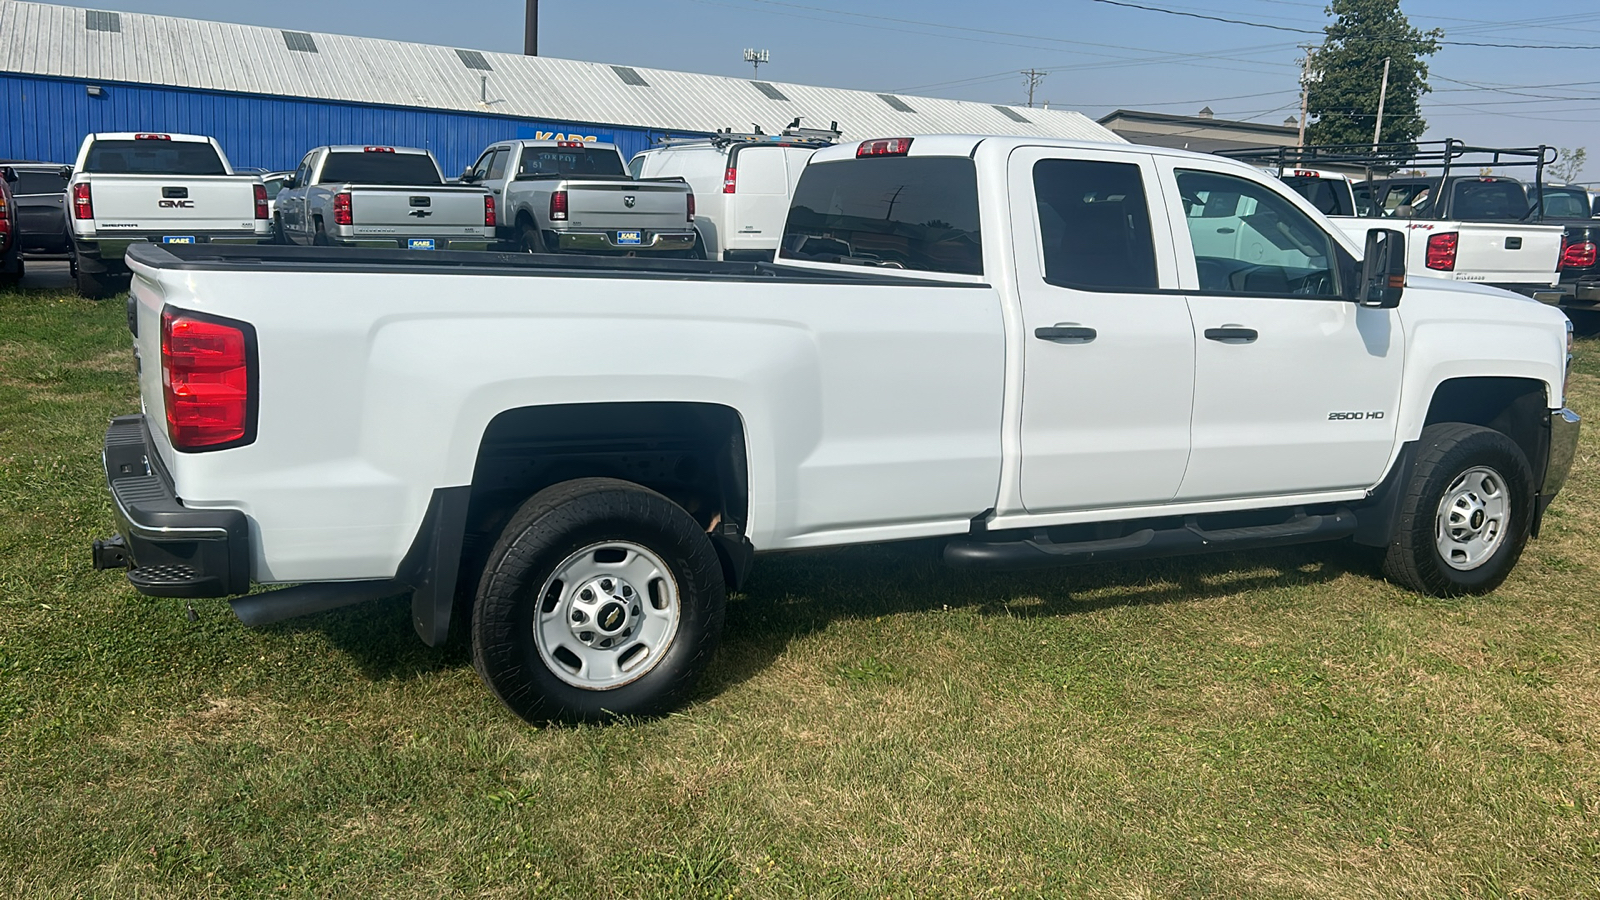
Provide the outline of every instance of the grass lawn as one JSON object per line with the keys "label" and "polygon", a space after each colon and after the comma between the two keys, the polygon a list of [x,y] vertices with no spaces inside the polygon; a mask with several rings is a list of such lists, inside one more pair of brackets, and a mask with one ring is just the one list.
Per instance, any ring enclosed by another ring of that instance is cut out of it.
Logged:
{"label": "grass lawn", "polygon": [[[1341,545],[995,578],[947,571],[924,542],[762,559],[747,590],[731,600],[725,644],[696,701],[677,716],[619,727],[530,728],[503,711],[477,680],[462,638],[437,651],[418,642],[398,600],[251,631],[237,624],[223,601],[198,602],[192,624],[182,602],[142,598],[118,575],[89,569],[88,542],[114,529],[98,461],[105,420],[138,405],[122,304],[29,290],[0,294],[0,897],[1094,897],[1600,897],[1600,480],[1591,424],[1571,481],[1509,583],[1489,597],[1442,601],[1412,595],[1374,578],[1367,556]],[[1600,342],[1581,343],[1571,405],[1589,417],[1600,412]]]}

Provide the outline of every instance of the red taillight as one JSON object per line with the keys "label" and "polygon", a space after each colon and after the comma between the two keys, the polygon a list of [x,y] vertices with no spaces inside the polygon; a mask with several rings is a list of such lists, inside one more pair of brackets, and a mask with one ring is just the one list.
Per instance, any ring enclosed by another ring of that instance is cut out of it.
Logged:
{"label": "red taillight", "polygon": [[687,221],[691,223],[695,221],[696,211],[696,202],[694,194],[691,191],[687,196]]}
{"label": "red taillight", "polygon": [[484,225],[491,228],[496,226],[497,222],[496,202],[492,195],[484,195]]}
{"label": "red taillight", "polygon": [[335,224],[348,226],[353,224],[353,214],[351,194],[347,192],[341,192],[336,194],[334,198],[333,209]]}
{"label": "red taillight", "polygon": [[393,147],[376,146],[363,146],[363,152],[370,153],[395,153]]}
{"label": "red taillight", "polygon": [[255,210],[255,218],[259,220],[264,220],[268,218],[268,199],[266,189],[263,184],[254,184]]}
{"label": "red taillight", "polygon": [[1426,268],[1443,271],[1452,271],[1455,267],[1459,237],[1457,232],[1444,232],[1429,236],[1426,247]]}
{"label": "red taillight", "polygon": [[88,220],[94,218],[90,183],[78,183],[72,188],[74,216],[79,220]]}
{"label": "red taillight", "polygon": [[164,309],[161,332],[162,374],[169,439],[176,450],[215,449],[249,442],[253,438],[250,405],[253,332],[245,323]]}
{"label": "red taillight", "polygon": [[723,190],[724,194],[732,194],[736,193],[737,179],[736,167],[728,166],[725,171]]}
{"label": "red taillight", "polygon": [[165,134],[147,133],[135,134],[135,140],[148,140],[171,141],[170,135]]}
{"label": "red taillight", "polygon": [[860,144],[856,153],[857,158],[888,156],[903,156],[908,153],[912,142],[912,138],[896,138],[890,139],[868,141]]}
{"label": "red taillight", "polygon": [[549,208],[549,220],[554,221],[564,221],[568,219],[568,192],[563,190],[552,192]]}
{"label": "red taillight", "polygon": [[1597,257],[1597,246],[1594,242],[1585,241],[1576,243],[1564,243],[1561,260],[1561,267],[1590,267],[1596,265]]}

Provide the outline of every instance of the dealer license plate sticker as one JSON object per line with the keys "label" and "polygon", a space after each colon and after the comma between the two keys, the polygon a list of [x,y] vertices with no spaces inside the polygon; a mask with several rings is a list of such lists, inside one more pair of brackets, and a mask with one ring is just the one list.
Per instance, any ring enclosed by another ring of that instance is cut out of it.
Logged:
{"label": "dealer license plate sticker", "polygon": [[169,244],[194,244],[196,239],[192,236],[164,236],[161,242]]}
{"label": "dealer license plate sticker", "polygon": [[620,245],[638,245],[642,244],[642,233],[638,231],[619,231],[617,237],[617,243]]}
{"label": "dealer license plate sticker", "polygon": [[435,250],[435,239],[412,238],[408,240],[408,249],[415,250]]}

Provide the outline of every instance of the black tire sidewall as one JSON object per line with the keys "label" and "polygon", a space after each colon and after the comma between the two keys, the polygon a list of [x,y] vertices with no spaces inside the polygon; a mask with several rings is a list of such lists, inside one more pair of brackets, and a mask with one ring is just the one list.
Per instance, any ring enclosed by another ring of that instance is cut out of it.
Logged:
{"label": "black tire sidewall", "polygon": [[[513,520],[492,552],[481,579],[472,622],[473,655],[481,676],[505,705],[527,721],[610,721],[619,716],[653,716],[666,713],[683,701],[707,663],[722,629],[724,593],[719,559],[707,538],[689,514],[656,493],[620,483],[538,508],[534,499]],[[541,657],[532,633],[540,589],[558,564],[586,546],[621,539],[649,548],[667,564],[676,583],[680,609],[676,635],[663,658],[640,678],[611,690],[588,690],[568,684],[553,673]]]}
{"label": "black tire sidewall", "polygon": [[[1531,470],[1521,449],[1507,436],[1483,427],[1448,431],[1442,435],[1449,444],[1425,472],[1417,472],[1420,483],[1407,499],[1401,526],[1409,531],[1400,547],[1410,553],[1412,569],[1428,592],[1443,596],[1485,593],[1502,584],[1518,560],[1530,534],[1534,505],[1534,496]],[[1449,566],[1437,550],[1436,533],[1439,504],[1448,488],[1465,472],[1480,465],[1495,470],[1505,482],[1511,500],[1511,527],[1487,562],[1473,569],[1462,571]]]}

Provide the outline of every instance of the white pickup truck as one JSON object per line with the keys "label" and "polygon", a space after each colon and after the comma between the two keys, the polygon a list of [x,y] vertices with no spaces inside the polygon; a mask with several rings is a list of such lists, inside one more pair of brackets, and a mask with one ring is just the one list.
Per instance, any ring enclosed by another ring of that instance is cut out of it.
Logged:
{"label": "white pickup truck", "polygon": [[257,175],[235,174],[216,140],[203,136],[157,133],[99,133],[87,135],[80,148],[67,189],[72,256],[77,288],[83,296],[99,298],[114,292],[129,273],[123,259],[127,247],[139,242],[257,244],[271,239],[264,184]]}
{"label": "white pickup truck", "polygon": [[[121,535],[95,543],[94,560],[154,597],[226,596],[249,625],[406,593],[419,635],[432,646],[446,639],[461,592],[477,670],[504,704],[528,720],[661,713],[686,699],[718,642],[726,589],[738,587],[758,552],[942,537],[948,564],[986,569],[1030,568],[1347,539],[1381,549],[1385,574],[1408,588],[1440,596],[1489,591],[1505,579],[1570,471],[1580,423],[1563,405],[1571,326],[1558,310],[1502,290],[1403,276],[1403,235],[1381,230],[1360,247],[1276,179],[1229,160],[1161,148],[1006,137],[916,136],[820,149],[800,177],[783,247],[777,264],[446,253],[374,259],[296,248],[136,247],[131,302],[144,411],[112,420],[103,459]],[[1188,216],[1185,198],[1251,197],[1250,217]],[[1254,220],[1272,249],[1245,259],[1216,235]],[[296,586],[244,596],[254,584]]]}
{"label": "white pickup truck", "polygon": [[494,144],[484,150],[477,163],[463,173],[462,182],[485,186],[498,201],[502,212],[498,234],[503,244],[531,253],[593,253],[615,255],[684,256],[703,252],[695,228],[695,199],[691,188],[683,179],[635,180],[627,174],[620,151],[612,144],[546,140],[519,140]]}
{"label": "white pickup truck", "polygon": [[480,187],[447,185],[431,152],[415,148],[380,146],[325,146],[308,151],[297,170],[285,178],[275,200],[275,226],[281,243],[415,250],[485,250],[493,242],[497,216],[495,199]]}

